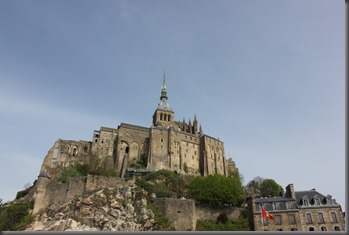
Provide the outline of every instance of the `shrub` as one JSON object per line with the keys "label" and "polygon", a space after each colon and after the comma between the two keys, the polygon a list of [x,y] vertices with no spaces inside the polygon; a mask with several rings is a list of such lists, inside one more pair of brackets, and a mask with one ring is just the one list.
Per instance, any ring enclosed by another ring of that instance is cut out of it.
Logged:
{"label": "shrub", "polygon": [[14,231],[23,229],[23,228],[34,220],[34,216],[30,214],[30,210],[33,209],[33,202],[25,201],[20,201],[1,207],[0,208],[0,230],[3,231]]}
{"label": "shrub", "polygon": [[193,179],[189,186],[188,194],[198,202],[210,204],[215,205],[230,204],[234,206],[241,206],[244,201],[245,197],[243,186],[242,186],[238,172],[234,176],[230,177],[225,176],[216,174],[203,177],[199,176]]}

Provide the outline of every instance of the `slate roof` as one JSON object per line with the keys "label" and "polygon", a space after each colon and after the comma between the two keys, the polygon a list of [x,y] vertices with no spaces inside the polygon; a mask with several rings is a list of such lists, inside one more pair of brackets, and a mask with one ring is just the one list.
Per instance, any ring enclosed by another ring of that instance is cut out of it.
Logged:
{"label": "slate roof", "polygon": [[[296,201],[293,199],[289,197],[267,197],[263,198],[255,198],[256,210],[256,212],[260,212],[260,206],[258,205],[262,204],[265,210],[266,210],[269,212],[273,211],[287,210],[296,210],[297,208]],[[273,205],[274,203],[278,204],[278,208],[275,210],[274,209]],[[287,206],[287,203],[290,203],[293,209],[289,209]]]}
{"label": "slate roof", "polygon": [[[303,205],[303,200],[301,199],[305,196],[307,196],[310,205],[314,205],[314,199],[316,195],[317,195],[321,202],[321,204],[326,205],[327,203],[326,196],[320,193],[314,189],[313,190],[303,191],[297,191],[295,192],[296,196],[296,200],[299,206]],[[332,200],[332,202],[335,206],[336,205],[338,204],[336,202]],[[329,195],[327,195],[327,197],[333,198]]]}
{"label": "slate roof", "polygon": [[166,98],[162,98],[159,104],[157,109],[159,110],[163,110],[173,112],[173,111],[170,106],[169,103],[168,103]]}

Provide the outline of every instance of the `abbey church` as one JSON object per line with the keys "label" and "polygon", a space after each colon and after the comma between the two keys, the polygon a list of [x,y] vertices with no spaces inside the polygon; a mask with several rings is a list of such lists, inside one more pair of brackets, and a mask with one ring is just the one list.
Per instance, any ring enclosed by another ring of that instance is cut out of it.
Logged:
{"label": "abbey church", "polygon": [[116,171],[120,177],[124,177],[127,172],[131,169],[142,169],[148,171],[153,171],[161,169],[165,169],[178,172],[182,174],[199,175],[205,176],[211,174],[232,175],[236,170],[234,161],[231,159],[226,159],[224,151],[224,142],[203,133],[201,125],[198,128],[198,122],[195,114],[193,122],[175,121],[175,113],[172,109],[168,101],[165,73],[161,91],[160,101],[152,117],[152,123],[150,127],[144,127],[126,123],[122,123],[116,128],[103,127],[93,132],[92,141],[57,140],[46,156],[41,167],[40,173],[46,173],[53,179],[58,177],[62,169],[76,163],[85,163],[93,158],[97,158],[98,163],[107,169],[111,169]]}

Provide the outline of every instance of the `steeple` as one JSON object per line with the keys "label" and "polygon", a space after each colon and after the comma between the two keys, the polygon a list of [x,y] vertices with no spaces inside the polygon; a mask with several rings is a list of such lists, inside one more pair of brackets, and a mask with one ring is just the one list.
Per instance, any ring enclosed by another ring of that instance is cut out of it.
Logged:
{"label": "steeple", "polygon": [[166,81],[165,68],[164,70],[164,74],[162,87],[160,100],[164,99],[163,98],[167,99],[167,92],[166,85]]}
{"label": "steeple", "polygon": [[168,102],[167,92],[166,81],[165,68],[164,70],[164,74],[162,86],[161,91],[160,102],[153,116],[153,125],[156,126],[160,125],[164,127],[174,126],[174,113],[170,106]]}

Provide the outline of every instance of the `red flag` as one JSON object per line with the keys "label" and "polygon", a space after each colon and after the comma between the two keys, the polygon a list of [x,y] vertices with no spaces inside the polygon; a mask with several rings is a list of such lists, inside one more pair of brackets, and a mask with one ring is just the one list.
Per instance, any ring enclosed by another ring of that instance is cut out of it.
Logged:
{"label": "red flag", "polygon": [[275,221],[275,220],[274,216],[270,214],[263,208],[261,208],[261,213],[263,218],[267,218],[272,220]]}

